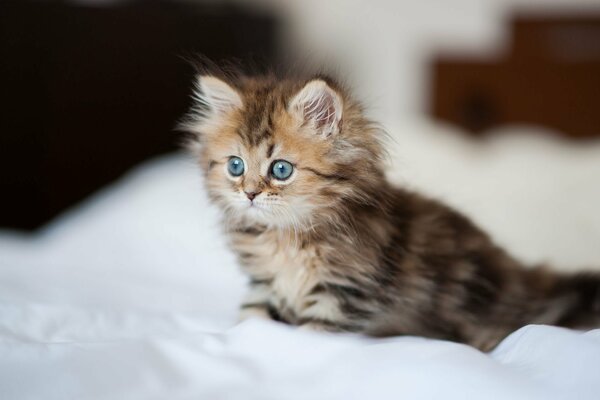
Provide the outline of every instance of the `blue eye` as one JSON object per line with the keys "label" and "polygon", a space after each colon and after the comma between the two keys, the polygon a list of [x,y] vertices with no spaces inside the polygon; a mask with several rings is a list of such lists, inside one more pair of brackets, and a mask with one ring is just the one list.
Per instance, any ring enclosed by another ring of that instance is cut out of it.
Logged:
{"label": "blue eye", "polygon": [[233,156],[229,158],[228,165],[228,171],[232,176],[236,177],[241,176],[244,172],[245,168],[243,160],[241,158],[234,156]]}
{"label": "blue eye", "polygon": [[284,180],[288,179],[291,175],[293,171],[293,166],[290,162],[283,160],[276,160],[272,165],[272,174],[276,179],[280,180]]}

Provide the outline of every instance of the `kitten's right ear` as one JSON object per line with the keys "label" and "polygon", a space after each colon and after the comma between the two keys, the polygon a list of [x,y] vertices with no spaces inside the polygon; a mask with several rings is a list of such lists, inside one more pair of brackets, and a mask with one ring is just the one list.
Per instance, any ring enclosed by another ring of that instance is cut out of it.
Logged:
{"label": "kitten's right ear", "polygon": [[341,125],[343,106],[341,96],[323,80],[319,79],[315,79],[307,83],[292,99],[290,103],[289,110],[300,119],[304,123],[309,125],[322,137],[328,137],[333,136],[339,132]]}
{"label": "kitten's right ear", "polygon": [[206,119],[211,119],[220,117],[234,109],[242,107],[243,103],[241,98],[238,92],[224,81],[212,76],[204,75],[206,76],[198,76],[193,96],[196,103],[195,108],[202,111],[202,116]]}

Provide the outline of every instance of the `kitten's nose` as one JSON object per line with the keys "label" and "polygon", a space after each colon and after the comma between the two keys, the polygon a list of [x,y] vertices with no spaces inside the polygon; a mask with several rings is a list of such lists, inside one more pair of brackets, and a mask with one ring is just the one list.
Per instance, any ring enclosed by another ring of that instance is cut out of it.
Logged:
{"label": "kitten's nose", "polygon": [[260,191],[256,192],[252,191],[253,192],[245,192],[246,195],[251,202],[255,197],[261,193]]}

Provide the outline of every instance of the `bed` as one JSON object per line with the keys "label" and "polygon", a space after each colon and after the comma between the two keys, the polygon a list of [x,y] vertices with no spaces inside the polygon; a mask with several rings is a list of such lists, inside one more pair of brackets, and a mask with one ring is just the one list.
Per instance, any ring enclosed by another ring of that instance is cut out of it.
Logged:
{"label": "bed", "polygon": [[[141,164],[116,183],[68,211],[32,234],[6,230],[0,232],[0,399],[348,399],[597,399],[600,395],[600,330],[581,332],[546,326],[526,326],[513,333],[488,355],[457,343],[411,337],[381,339],[303,331],[276,322],[252,320],[237,324],[237,308],[246,283],[220,235],[217,211],[206,200],[197,166],[186,155],[176,153]],[[389,176],[396,183],[414,187],[460,208],[488,230],[498,242],[511,248],[519,258],[529,262],[547,261],[567,270],[600,264],[600,140],[575,144],[536,129],[519,126],[475,142],[454,129],[421,120],[386,123],[391,135]]]}

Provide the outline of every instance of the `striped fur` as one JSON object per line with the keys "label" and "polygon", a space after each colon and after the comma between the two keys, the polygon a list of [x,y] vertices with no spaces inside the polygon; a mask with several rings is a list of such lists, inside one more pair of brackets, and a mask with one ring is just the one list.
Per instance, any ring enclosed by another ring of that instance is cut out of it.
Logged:
{"label": "striped fur", "polygon": [[[198,80],[197,103],[183,125],[194,135],[190,144],[202,167],[209,196],[224,212],[224,225],[232,247],[250,279],[248,297],[241,306],[242,317],[261,316],[312,329],[356,332],[379,336],[411,334],[464,342],[487,351],[510,332],[528,323],[553,324],[576,327],[597,325],[600,315],[600,279],[593,275],[563,276],[543,268],[526,268],[496,245],[466,217],[439,203],[412,192],[391,186],[384,178],[382,163],[382,131],[364,116],[361,108],[338,83],[322,78],[301,80],[238,76],[225,81],[203,75]],[[285,159],[295,166],[294,174],[285,182],[276,181],[268,171],[273,160]],[[242,157],[248,169],[239,179],[229,176],[226,169],[229,156]],[[259,193],[251,202],[243,192]]]}

